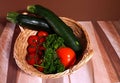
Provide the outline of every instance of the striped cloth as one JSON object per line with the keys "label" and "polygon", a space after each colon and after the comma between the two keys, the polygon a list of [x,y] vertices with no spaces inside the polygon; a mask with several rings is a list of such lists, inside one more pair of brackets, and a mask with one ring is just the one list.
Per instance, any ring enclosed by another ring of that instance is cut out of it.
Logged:
{"label": "striped cloth", "polygon": [[[120,21],[96,21],[92,20],[94,21],[78,21],[85,29],[87,31],[90,38],[91,44],[93,48],[94,52],[94,56],[92,58],[88,63],[83,66],[78,70],[72,74],[68,76],[65,76],[61,78],[53,79],[44,79],[37,77],[31,76],[25,73],[18,68],[13,58],[13,48],[15,40],[19,32],[19,29],[14,27],[16,26],[15,25],[10,23],[7,23],[3,31],[1,31],[3,33],[0,33],[0,64],[1,62],[0,69],[0,83],[120,83]],[[2,30],[1,28],[3,28],[1,25],[0,28],[0,30]]]}

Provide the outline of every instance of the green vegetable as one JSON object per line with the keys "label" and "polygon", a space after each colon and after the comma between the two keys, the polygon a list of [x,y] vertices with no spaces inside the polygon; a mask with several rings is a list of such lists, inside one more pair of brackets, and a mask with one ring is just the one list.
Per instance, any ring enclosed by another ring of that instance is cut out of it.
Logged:
{"label": "green vegetable", "polygon": [[26,26],[28,28],[35,30],[45,30],[51,32],[53,31],[51,27],[49,25],[45,19],[36,17],[35,16],[27,15],[20,14],[16,12],[9,12],[7,15],[7,20],[11,21],[10,22],[18,24],[22,26]]}
{"label": "green vegetable", "polygon": [[44,55],[44,59],[41,65],[42,66],[44,67],[44,73],[49,74],[58,73],[59,72],[63,72],[65,69],[65,67],[61,64],[60,59],[59,59],[55,50],[61,46],[64,46],[64,40],[62,38],[55,34],[50,34],[46,39],[46,40],[43,44],[43,45],[46,49]]}
{"label": "green vegetable", "polygon": [[51,49],[56,50],[58,47],[63,46],[64,46],[64,39],[59,36],[55,34],[53,34],[49,35],[46,39],[46,42],[44,43],[43,44],[45,48],[53,48]]}
{"label": "green vegetable", "polygon": [[52,27],[54,31],[64,39],[65,43],[68,47],[70,47],[75,51],[80,51],[81,50],[81,46],[79,41],[75,36],[73,33],[72,29],[63,22],[58,16],[48,9],[39,5],[31,5],[27,7],[27,10],[32,13],[36,14],[45,18],[47,21]]}

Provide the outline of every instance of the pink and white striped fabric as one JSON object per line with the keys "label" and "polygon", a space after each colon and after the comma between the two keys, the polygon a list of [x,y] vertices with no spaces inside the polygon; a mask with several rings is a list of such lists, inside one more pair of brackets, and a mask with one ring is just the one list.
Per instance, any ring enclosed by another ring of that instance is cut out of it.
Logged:
{"label": "pink and white striped fabric", "polygon": [[0,83],[120,83],[120,21],[78,21],[85,29],[88,33],[90,38],[91,44],[93,48],[94,52],[94,55],[90,61],[74,73],[68,76],[65,76],[61,78],[53,79],[43,79],[39,77],[34,77],[27,74],[22,71],[18,67],[16,64],[14,59],[13,58],[13,48],[15,40],[20,30],[17,28],[15,28],[15,25],[11,23],[6,23],[6,25],[4,28],[1,24],[0,29],[0,65]]}

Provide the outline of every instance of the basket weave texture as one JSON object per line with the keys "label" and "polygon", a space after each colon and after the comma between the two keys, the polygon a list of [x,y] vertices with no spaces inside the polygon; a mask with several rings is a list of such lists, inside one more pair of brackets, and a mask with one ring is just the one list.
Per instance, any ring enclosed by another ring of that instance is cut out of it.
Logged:
{"label": "basket weave texture", "polygon": [[[93,51],[90,45],[90,40],[88,35],[84,28],[78,23],[75,21],[71,19],[64,17],[60,17],[65,23],[73,29],[73,31],[76,36],[77,37],[78,37],[82,44],[84,48],[82,54],[79,55],[83,57],[82,58],[77,60],[79,61],[72,67],[71,67],[63,72],[58,73],[54,74],[45,74],[39,71],[32,66],[27,63],[25,59],[27,53],[27,49],[26,51],[28,45],[27,40],[30,35],[34,35],[38,32],[33,30],[28,29],[24,29],[24,31],[21,31],[16,40],[14,46],[14,57],[17,64],[19,68],[25,72],[26,73],[31,75],[36,76],[43,78],[57,78],[61,77],[65,75],[69,75],[73,73],[74,71],[78,70],[78,69],[89,61],[93,55]],[[83,35],[85,36],[82,36]]]}

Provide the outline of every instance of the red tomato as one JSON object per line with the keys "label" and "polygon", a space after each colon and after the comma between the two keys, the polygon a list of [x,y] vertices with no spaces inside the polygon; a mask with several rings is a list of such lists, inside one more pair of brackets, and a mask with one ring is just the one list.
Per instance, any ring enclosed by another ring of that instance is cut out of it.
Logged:
{"label": "red tomato", "polygon": [[43,45],[39,45],[38,48],[38,54],[41,58],[43,55],[43,51],[47,50],[45,49],[47,48],[43,47]]}
{"label": "red tomato", "polygon": [[29,37],[28,40],[28,44],[31,45],[37,45],[38,41],[38,36],[34,35],[33,35]]}
{"label": "red tomato", "polygon": [[49,34],[45,31],[40,31],[36,34],[40,37],[47,37],[48,35]]}
{"label": "red tomato", "polygon": [[36,53],[37,47],[36,45],[29,45],[27,48],[28,53]]}
{"label": "red tomato", "polygon": [[38,42],[41,43],[45,42],[46,38],[44,37],[40,37],[42,38],[39,38]]}
{"label": "red tomato", "polygon": [[67,68],[73,65],[74,65],[74,64],[76,60],[76,54],[75,53],[71,48],[67,47],[61,47],[56,50],[57,54],[60,59],[61,63],[66,67],[64,68]]}
{"label": "red tomato", "polygon": [[43,58],[41,58],[38,62],[37,64],[39,65],[43,62]]}
{"label": "red tomato", "polygon": [[47,49],[42,45],[41,44],[38,48],[38,50],[39,50],[43,51]]}
{"label": "red tomato", "polygon": [[40,59],[39,56],[34,53],[31,53],[26,55],[26,61],[29,63],[27,64],[33,65],[37,63]]}
{"label": "red tomato", "polygon": [[45,71],[43,70],[45,69],[41,66],[39,66],[43,61],[43,59],[40,59],[38,62],[36,67],[38,71],[39,70],[41,72]]}
{"label": "red tomato", "polygon": [[36,63],[35,58],[34,60],[35,54],[33,53],[29,54],[27,54],[26,59],[26,61],[29,63],[27,64],[34,65]]}
{"label": "red tomato", "polygon": [[39,70],[41,72],[45,71],[44,70],[44,68],[43,67],[39,67],[38,65],[37,70]]}
{"label": "red tomato", "polygon": [[40,50],[38,50],[38,55],[41,56],[42,56],[43,52]]}

